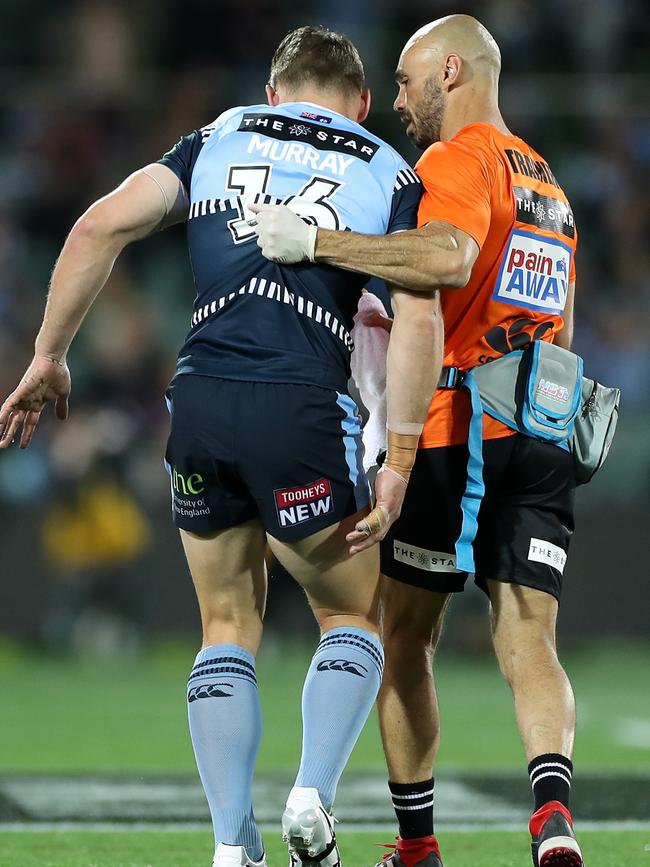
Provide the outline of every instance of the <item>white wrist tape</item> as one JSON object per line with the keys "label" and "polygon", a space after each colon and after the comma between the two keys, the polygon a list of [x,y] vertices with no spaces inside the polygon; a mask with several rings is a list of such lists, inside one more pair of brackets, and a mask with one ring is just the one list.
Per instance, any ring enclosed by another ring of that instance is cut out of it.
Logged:
{"label": "white wrist tape", "polygon": [[399,434],[416,436],[420,436],[423,430],[424,424],[422,423],[397,422],[389,421],[387,425],[387,430]]}
{"label": "white wrist tape", "polygon": [[385,464],[383,464],[378,471],[378,474],[384,472],[390,473],[392,475],[397,478],[406,485],[408,484],[408,481],[398,472]]}

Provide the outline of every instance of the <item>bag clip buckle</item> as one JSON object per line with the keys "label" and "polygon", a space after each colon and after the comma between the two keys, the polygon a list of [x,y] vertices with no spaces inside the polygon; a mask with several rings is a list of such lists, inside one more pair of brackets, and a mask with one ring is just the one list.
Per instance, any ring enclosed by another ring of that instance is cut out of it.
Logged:
{"label": "bag clip buckle", "polygon": [[461,388],[467,375],[467,372],[455,367],[443,367],[437,388],[446,389],[457,389]]}

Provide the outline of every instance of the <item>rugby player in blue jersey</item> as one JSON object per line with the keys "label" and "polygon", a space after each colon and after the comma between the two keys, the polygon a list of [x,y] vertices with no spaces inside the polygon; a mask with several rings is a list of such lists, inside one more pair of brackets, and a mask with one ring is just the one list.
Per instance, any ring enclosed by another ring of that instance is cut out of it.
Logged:
{"label": "rugby player in blue jersey", "polygon": [[88,209],[72,229],[54,269],[44,319],[30,367],[0,411],[0,447],[5,447],[19,434],[21,448],[29,444],[45,403],[54,401],[58,418],[66,418],[70,379],[66,357],[72,339],[124,246],[175,223],[186,221],[196,294],[190,326],[167,397],[172,418],[166,459],[171,481],[172,507],[197,592],[203,627],[203,644],[190,675],[187,696],[192,743],[215,827],[215,866],[265,864],[263,845],[252,811],[251,786],[261,727],[255,669],[267,589],[264,555],[266,544],[305,590],[322,635],[307,675],[303,693],[303,745],[301,765],[282,818],[293,864],[315,862],[330,867],[340,864],[331,814],[337,783],[374,701],[381,678],[384,658],[377,627],[378,546],[349,557],[345,538],[360,522],[371,535],[382,535],[399,514],[418,439],[441,367],[442,332],[436,297],[393,291],[394,318],[388,363],[388,456],[376,484],[377,507],[370,513],[370,489],[363,470],[359,418],[348,392],[352,320],[365,277],[326,266],[285,266],[265,260],[257,246],[250,204],[282,202],[316,226],[381,235],[415,227],[421,183],[397,153],[360,126],[371,103],[358,51],[344,36],[305,26],[287,35],[274,55],[265,104],[227,110],[215,122],[182,138],[161,160],[138,171]]}

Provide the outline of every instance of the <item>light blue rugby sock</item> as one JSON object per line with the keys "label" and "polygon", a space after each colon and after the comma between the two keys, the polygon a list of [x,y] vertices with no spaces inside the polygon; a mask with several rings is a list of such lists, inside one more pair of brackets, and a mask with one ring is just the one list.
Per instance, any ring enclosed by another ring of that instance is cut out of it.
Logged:
{"label": "light blue rugby sock", "polygon": [[252,803],[252,785],[255,762],[261,738],[261,715],[255,671],[255,657],[241,646],[220,644],[200,650],[188,682],[188,711],[190,732],[198,769],[211,813],[216,845],[221,842],[231,845],[244,845],[251,860],[260,860],[263,852],[262,840],[254,818]]}
{"label": "light blue rugby sock", "polygon": [[302,699],[303,731],[302,756],[295,786],[316,788],[326,809],[331,811],[340,777],[376,698],[383,671],[383,650],[377,635],[355,627],[339,627],[324,633],[315,653],[306,677]]}

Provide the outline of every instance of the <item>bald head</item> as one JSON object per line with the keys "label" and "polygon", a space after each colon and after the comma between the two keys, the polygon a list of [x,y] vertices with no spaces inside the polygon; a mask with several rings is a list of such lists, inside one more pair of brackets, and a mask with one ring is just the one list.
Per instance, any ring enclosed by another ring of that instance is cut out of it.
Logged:
{"label": "bald head", "polygon": [[469,15],[453,14],[436,20],[422,27],[408,40],[403,50],[403,55],[408,51],[429,51],[440,55],[457,54],[475,75],[494,75],[498,78],[501,66],[501,56],[497,43],[487,29],[476,19]]}
{"label": "bald head", "polygon": [[498,107],[498,82],[501,65],[501,57],[497,43],[486,28],[476,19],[468,15],[454,14],[434,21],[420,28],[404,46],[396,73],[396,79],[400,89],[394,107],[400,112],[408,134],[419,148],[424,148],[442,138],[451,138],[462,126],[479,121],[502,124]]}

